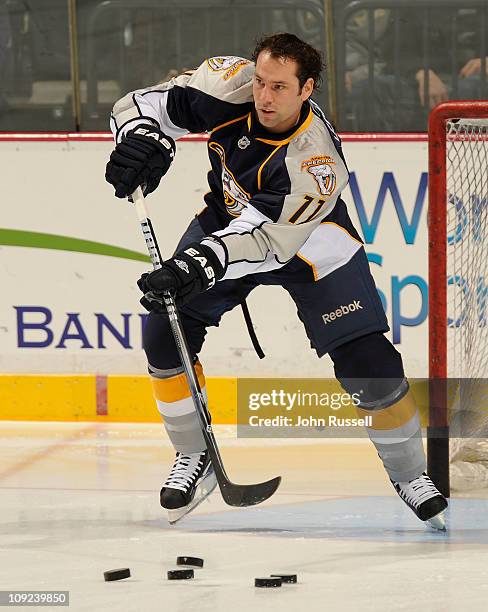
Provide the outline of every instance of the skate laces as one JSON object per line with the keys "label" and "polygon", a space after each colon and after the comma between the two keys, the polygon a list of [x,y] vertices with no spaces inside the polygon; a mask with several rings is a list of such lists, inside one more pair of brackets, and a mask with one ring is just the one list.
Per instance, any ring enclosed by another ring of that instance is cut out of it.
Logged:
{"label": "skate laces", "polygon": [[164,487],[176,489],[186,492],[199,474],[204,463],[205,455],[206,452],[187,454],[177,453],[175,462],[171,471],[164,485]]}
{"label": "skate laces", "polygon": [[397,491],[402,499],[408,504],[417,508],[424,502],[433,497],[441,495],[436,487],[427,474],[423,473],[420,477],[408,482],[395,482]]}

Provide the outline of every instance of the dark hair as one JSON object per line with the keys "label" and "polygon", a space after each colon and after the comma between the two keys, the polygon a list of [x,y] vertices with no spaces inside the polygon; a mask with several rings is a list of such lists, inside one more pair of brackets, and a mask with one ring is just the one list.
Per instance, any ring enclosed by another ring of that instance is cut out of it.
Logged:
{"label": "dark hair", "polygon": [[298,66],[298,71],[297,76],[301,89],[303,87],[308,78],[313,78],[316,90],[320,86],[322,69],[325,67],[323,61],[321,53],[307,43],[303,41],[293,34],[289,33],[279,33],[271,35],[266,35],[257,41],[255,48],[252,54],[252,59],[255,64],[259,55],[263,51],[267,51],[275,58],[290,58],[297,62]]}

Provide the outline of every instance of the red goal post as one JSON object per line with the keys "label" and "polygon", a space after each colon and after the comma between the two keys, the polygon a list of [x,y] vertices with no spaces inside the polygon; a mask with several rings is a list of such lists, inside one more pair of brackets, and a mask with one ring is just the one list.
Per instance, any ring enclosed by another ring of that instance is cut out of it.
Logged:
{"label": "red goal post", "polygon": [[[471,374],[468,367],[461,373],[450,372],[449,354],[452,349],[447,343],[463,345],[467,342],[452,338],[451,333],[459,336],[470,332],[462,330],[467,315],[476,320],[476,307],[466,314],[468,307],[464,304],[462,312],[457,318],[449,318],[448,281],[451,291],[468,294],[469,289],[459,288],[466,277],[473,274],[472,268],[480,264],[479,243],[474,248],[477,257],[470,264],[469,245],[462,257],[454,253],[455,249],[466,249],[462,242],[471,243],[469,232],[480,231],[480,222],[486,234],[486,212],[480,203],[474,222],[469,217],[472,198],[487,207],[487,192],[488,138],[488,101],[450,101],[434,107],[429,118],[429,210],[428,214],[429,260],[429,388],[430,409],[428,433],[428,469],[431,476],[443,493],[448,495],[450,491],[449,454],[448,378],[454,376],[465,377],[488,376],[477,371]],[[465,215],[461,223],[455,218],[454,225],[448,226],[449,209],[455,209],[454,216]],[[479,288],[471,296],[471,301],[479,300]],[[468,301],[467,296],[462,296],[456,301]],[[452,260],[459,269],[453,273]],[[457,194],[457,179],[461,193]],[[484,251],[488,262],[488,250]],[[448,265],[448,257],[452,258]]]}

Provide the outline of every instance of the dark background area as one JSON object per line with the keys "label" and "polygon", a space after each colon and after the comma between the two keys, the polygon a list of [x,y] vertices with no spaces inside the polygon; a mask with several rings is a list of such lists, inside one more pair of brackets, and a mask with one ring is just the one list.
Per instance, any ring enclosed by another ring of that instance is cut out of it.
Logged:
{"label": "dark background area", "polygon": [[[446,99],[487,99],[488,0],[353,0],[336,0],[333,4],[333,23],[327,23],[322,0],[190,0],[78,0],[76,4],[77,42],[79,61],[79,87],[81,103],[79,129],[108,131],[108,118],[113,102],[130,90],[150,85],[197,66],[205,58],[214,55],[237,55],[249,57],[257,37],[264,33],[291,31],[323,51],[329,71],[335,69],[336,87],[328,89],[327,74],[320,92],[314,96],[327,113],[332,100],[335,111],[333,117],[340,131],[426,131],[429,108]],[[77,123],[72,101],[73,81],[70,57],[70,32],[67,0],[0,0],[0,131],[76,131]],[[334,57],[327,57],[327,38],[332,37]]]}

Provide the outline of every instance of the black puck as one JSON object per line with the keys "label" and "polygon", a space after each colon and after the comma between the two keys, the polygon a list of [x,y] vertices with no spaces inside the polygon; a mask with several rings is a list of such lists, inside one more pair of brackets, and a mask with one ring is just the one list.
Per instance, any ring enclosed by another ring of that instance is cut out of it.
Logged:
{"label": "black puck", "polygon": [[176,562],[178,566],[192,566],[202,568],[204,564],[204,560],[200,558],[187,556],[178,556]]}
{"label": "black puck", "polygon": [[180,570],[171,570],[167,572],[168,581],[169,580],[183,580],[190,579],[194,578],[194,570],[192,569],[184,569]]}
{"label": "black puck", "polygon": [[282,582],[281,578],[277,577],[265,577],[261,578],[255,578],[255,587],[262,587],[266,588],[281,587],[282,583]]}
{"label": "black puck", "polygon": [[282,583],[286,583],[293,584],[297,583],[297,575],[295,574],[272,574],[271,577],[276,577],[281,578],[282,582]]}
{"label": "black puck", "polygon": [[117,569],[109,570],[104,572],[104,581],[114,581],[123,579],[131,577],[130,568],[121,568]]}

